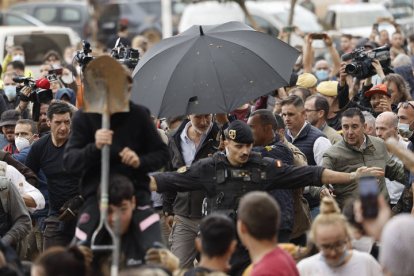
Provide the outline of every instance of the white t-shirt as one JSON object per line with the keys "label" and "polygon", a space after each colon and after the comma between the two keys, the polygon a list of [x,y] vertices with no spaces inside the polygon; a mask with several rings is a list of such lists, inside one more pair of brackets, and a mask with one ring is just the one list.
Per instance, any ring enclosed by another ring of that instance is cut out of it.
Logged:
{"label": "white t-shirt", "polygon": [[28,207],[29,212],[33,213],[34,211],[44,209],[45,207],[45,199],[42,193],[36,188],[26,181],[24,175],[20,173],[17,169],[10,165],[7,165],[5,176],[8,179],[16,186],[21,196],[26,195],[32,197],[36,204],[36,208],[30,208]]}
{"label": "white t-shirt", "polygon": [[383,275],[381,267],[377,261],[368,253],[352,250],[352,256],[350,260],[344,265],[339,267],[334,268],[329,266],[324,262],[320,253],[300,261],[297,265],[299,271],[301,276],[324,276],[331,275],[344,276],[355,275],[374,276]]}

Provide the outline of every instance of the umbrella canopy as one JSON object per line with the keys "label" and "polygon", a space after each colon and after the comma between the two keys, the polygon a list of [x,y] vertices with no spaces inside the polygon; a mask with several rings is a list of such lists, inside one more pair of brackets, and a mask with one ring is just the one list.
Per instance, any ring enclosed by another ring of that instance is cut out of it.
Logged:
{"label": "umbrella canopy", "polygon": [[131,98],[134,102],[147,106],[156,117],[165,117],[192,114],[225,113],[232,111],[249,101],[272,91],[288,83],[291,75],[293,66],[299,54],[297,50],[285,43],[266,34],[259,32],[240,22],[230,22],[219,25],[194,26],[179,35],[163,40],[148,51],[139,62],[133,73],[133,86]]}

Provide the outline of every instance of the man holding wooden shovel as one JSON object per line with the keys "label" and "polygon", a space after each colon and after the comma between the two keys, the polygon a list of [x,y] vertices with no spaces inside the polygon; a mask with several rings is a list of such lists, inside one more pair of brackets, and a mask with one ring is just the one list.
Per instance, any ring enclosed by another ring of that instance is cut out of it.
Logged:
{"label": "man holding wooden shovel", "polygon": [[[160,169],[168,160],[169,156],[167,147],[162,141],[150,117],[150,113],[145,107],[136,105],[129,101],[132,81],[129,73],[116,61],[108,57],[100,57],[88,64],[85,73],[85,110],[80,110],[73,116],[73,128],[64,155],[64,165],[66,170],[81,177],[81,194],[84,198],[85,202],[80,212],[75,235],[77,241],[88,245],[99,222],[98,187],[107,176],[100,176],[101,168],[101,163],[109,162],[108,170],[101,170],[108,176],[115,173],[127,176],[134,183],[135,195],[138,208],[149,208],[150,204],[149,180],[147,173]],[[101,153],[106,147],[109,161],[101,157]],[[102,127],[107,116],[109,128]]]}

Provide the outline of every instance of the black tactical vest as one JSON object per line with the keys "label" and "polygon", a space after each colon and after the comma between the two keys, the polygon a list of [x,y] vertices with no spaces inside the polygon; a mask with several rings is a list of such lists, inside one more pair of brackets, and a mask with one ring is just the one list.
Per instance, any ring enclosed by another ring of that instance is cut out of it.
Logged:
{"label": "black tactical vest", "polygon": [[262,158],[260,154],[256,153],[251,153],[248,161],[245,166],[238,168],[230,167],[228,163],[226,163],[226,158],[224,154],[215,154],[213,158],[215,162],[216,174],[215,194],[203,200],[203,214],[207,215],[214,212],[224,213],[236,221],[237,215],[237,210],[240,198],[247,193],[252,191],[263,190],[262,182],[266,180],[266,174],[265,169],[267,164],[266,160]]}

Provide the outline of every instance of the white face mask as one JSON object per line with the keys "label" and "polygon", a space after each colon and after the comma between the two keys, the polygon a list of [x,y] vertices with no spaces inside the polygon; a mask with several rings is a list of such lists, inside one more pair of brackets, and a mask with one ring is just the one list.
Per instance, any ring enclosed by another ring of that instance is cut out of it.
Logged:
{"label": "white face mask", "polygon": [[6,85],[8,86],[4,86],[4,91],[6,96],[9,101],[13,101],[16,97],[16,86],[10,85]]}
{"label": "white face mask", "polygon": [[68,84],[72,83],[74,80],[73,81],[73,76],[71,73],[67,75],[62,75],[61,79],[63,83]]}
{"label": "white face mask", "polygon": [[25,63],[25,57],[22,55],[16,55],[12,57],[12,61],[22,61],[20,62]]}
{"label": "white face mask", "polygon": [[30,145],[30,141],[26,138],[22,137],[18,136],[20,137],[15,137],[15,143],[16,147],[18,150],[19,151],[24,150],[22,149],[29,147]]}
{"label": "white face mask", "polygon": [[413,132],[413,131],[409,129],[409,124],[399,123],[398,124],[398,129],[401,136],[405,138],[410,138],[412,136]]}

